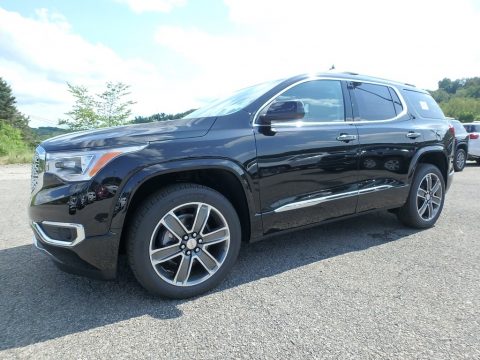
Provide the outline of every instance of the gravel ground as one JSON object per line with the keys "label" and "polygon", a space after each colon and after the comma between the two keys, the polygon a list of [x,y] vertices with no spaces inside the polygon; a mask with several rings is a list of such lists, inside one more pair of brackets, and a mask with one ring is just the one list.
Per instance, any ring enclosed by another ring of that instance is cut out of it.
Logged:
{"label": "gravel ground", "polygon": [[386,358],[447,359],[480,358],[480,193],[479,182],[480,168],[472,165],[456,175],[441,218],[434,228],[422,232],[402,227],[393,215],[383,212],[274,238],[258,243],[244,246],[233,272],[219,288],[203,296],[186,301],[167,301],[149,296],[136,282],[124,262],[117,281],[103,282],[63,273],[52,264],[47,256],[33,248],[26,213],[29,191],[29,166],[0,166],[0,358],[129,358],[133,357],[198,359],[259,358]]}

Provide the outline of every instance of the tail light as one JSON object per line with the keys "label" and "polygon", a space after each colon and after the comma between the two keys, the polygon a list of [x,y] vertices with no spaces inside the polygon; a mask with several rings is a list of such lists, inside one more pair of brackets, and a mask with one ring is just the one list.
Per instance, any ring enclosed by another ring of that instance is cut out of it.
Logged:
{"label": "tail light", "polygon": [[479,133],[470,133],[469,136],[470,139],[479,139],[480,135]]}
{"label": "tail light", "polygon": [[453,135],[451,136],[455,137],[455,127],[454,129],[453,125],[449,124],[449,132]]}

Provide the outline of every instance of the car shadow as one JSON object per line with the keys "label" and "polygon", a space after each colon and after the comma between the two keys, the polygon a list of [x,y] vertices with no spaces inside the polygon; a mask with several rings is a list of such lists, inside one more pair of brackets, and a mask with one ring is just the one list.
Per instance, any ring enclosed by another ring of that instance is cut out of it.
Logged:
{"label": "car shadow", "polygon": [[[101,281],[68,274],[57,269],[49,259],[31,245],[25,245],[0,251],[0,287],[1,291],[0,312],[0,350],[21,347],[137,317],[147,315],[160,320],[182,317],[182,312],[177,305],[196,299],[182,300],[167,300],[154,297],[150,295],[138,285],[123,258],[120,260],[119,275],[116,281]],[[376,213],[279,236],[243,246],[236,265],[225,281],[209,294],[226,290],[267,277],[273,276],[295,268],[354,251],[360,251],[401,239],[416,231],[402,226],[392,214],[386,212]]]}

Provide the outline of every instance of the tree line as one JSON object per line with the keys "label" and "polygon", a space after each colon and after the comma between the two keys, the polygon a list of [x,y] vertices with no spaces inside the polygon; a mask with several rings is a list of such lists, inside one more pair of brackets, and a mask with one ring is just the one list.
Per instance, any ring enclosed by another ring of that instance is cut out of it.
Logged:
{"label": "tree line", "polygon": [[438,82],[438,89],[430,92],[434,98],[439,104],[446,116],[452,117],[464,122],[470,122],[476,120],[480,120],[480,77],[476,77],[472,78],[469,78],[453,80],[446,78]]}
{"label": "tree line", "polygon": [[[86,86],[67,83],[67,89],[74,98],[72,109],[66,113],[66,117],[58,121],[60,127],[41,127],[33,130],[29,125],[29,118],[23,114],[17,109],[16,100],[8,83],[0,77],[0,157],[13,152],[26,153],[43,139],[71,131],[84,130],[105,127],[180,119],[191,113],[194,109],[183,112],[171,114],[161,112],[148,116],[137,116],[131,119],[131,108],[135,103],[130,97],[130,86],[121,82],[107,82],[104,91],[92,95]],[[447,77],[438,82],[438,89],[430,92],[447,116],[452,117],[464,122],[480,120],[480,77],[451,80]]]}

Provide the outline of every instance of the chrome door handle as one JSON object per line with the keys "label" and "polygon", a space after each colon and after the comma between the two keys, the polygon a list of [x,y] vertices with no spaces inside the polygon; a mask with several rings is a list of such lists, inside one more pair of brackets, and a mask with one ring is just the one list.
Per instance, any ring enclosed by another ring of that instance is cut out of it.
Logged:
{"label": "chrome door handle", "polygon": [[408,132],[406,135],[407,138],[415,139],[421,136],[421,134],[420,133],[411,131],[412,132]]}
{"label": "chrome door handle", "polygon": [[336,138],[338,141],[342,141],[347,142],[352,140],[356,140],[357,138],[357,136],[355,135],[345,134],[341,134]]}

